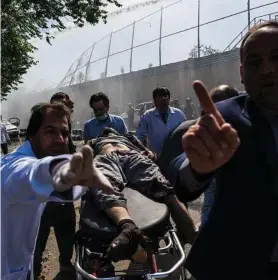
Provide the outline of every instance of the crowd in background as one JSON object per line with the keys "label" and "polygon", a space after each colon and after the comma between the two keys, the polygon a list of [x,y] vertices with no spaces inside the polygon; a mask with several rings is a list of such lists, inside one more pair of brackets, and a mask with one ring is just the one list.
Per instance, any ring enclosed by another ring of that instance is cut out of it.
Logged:
{"label": "crowd in background", "polygon": [[[110,252],[119,247],[129,248],[130,243],[140,240],[141,233],[125,209],[125,198],[119,193],[126,182],[134,180],[140,188],[146,183],[145,193],[155,195],[157,200],[171,197],[171,202],[167,202],[177,226],[186,242],[193,245],[186,261],[185,266],[197,280],[227,279],[278,280],[278,162],[277,158],[278,70],[278,22],[265,22],[248,31],[241,44],[240,51],[240,73],[246,92],[239,94],[233,86],[220,85],[208,92],[203,83],[199,81],[193,82],[193,88],[200,102],[200,110],[188,98],[182,107],[174,100],[176,106],[170,106],[171,94],[167,87],[157,87],[152,91],[153,107],[141,113],[139,123],[135,128],[133,105],[129,104],[129,121],[125,122],[121,116],[109,113],[110,101],[105,93],[94,93],[88,102],[95,115],[84,125],[84,145],[78,154],[71,138],[70,115],[74,108],[71,98],[65,93],[56,93],[48,103],[40,103],[33,107],[27,130],[27,141],[14,152],[1,158],[2,202],[1,232],[2,238],[2,276],[8,280],[25,279],[29,275],[34,252],[34,270],[37,277],[41,271],[41,259],[50,227],[54,227],[60,253],[59,261],[61,271],[74,271],[71,261],[73,251],[75,215],[72,201],[81,197],[85,186],[94,191],[97,184],[97,195],[101,194],[102,205],[109,218],[116,223],[120,232],[115,243],[110,244]],[[187,203],[198,197],[205,192],[202,222],[198,232],[188,216],[184,218]],[[129,173],[133,163],[140,167],[145,166],[140,172]],[[101,151],[95,159],[96,165],[92,164],[93,151]],[[112,196],[106,193],[108,189],[116,191]],[[136,130],[131,137],[128,127]],[[128,166],[125,171],[123,164]]]}

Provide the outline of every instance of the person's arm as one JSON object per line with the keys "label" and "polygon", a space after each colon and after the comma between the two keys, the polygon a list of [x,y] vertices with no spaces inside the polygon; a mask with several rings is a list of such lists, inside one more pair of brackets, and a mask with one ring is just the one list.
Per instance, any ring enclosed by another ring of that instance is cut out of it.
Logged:
{"label": "person's arm", "polygon": [[190,163],[187,157],[183,154],[182,154],[171,162],[169,168],[168,176],[172,177],[169,178],[172,184],[174,185],[175,191],[179,199],[184,203],[197,199],[207,188],[215,175],[215,173],[211,173],[204,175],[199,175],[191,168]]}
{"label": "person's arm", "polygon": [[125,134],[128,133],[128,130],[124,121],[121,117],[120,120],[121,120],[120,129],[119,133],[121,134]]}
{"label": "person's arm", "polygon": [[[2,168],[1,172],[2,178],[1,182],[2,184],[2,195],[6,197],[12,203],[22,202],[27,203],[38,199],[42,201],[52,200],[50,195],[56,190],[53,186],[53,171],[57,166],[69,161],[70,156],[46,157],[42,159],[37,159],[32,157],[13,155],[11,154],[6,162],[2,162]],[[82,195],[85,189],[81,187],[77,187],[77,189],[74,193],[76,199]],[[61,199],[64,194],[61,193]],[[53,201],[57,199],[53,197]]]}
{"label": "person's arm", "polygon": [[143,143],[145,143],[147,138],[148,125],[147,124],[147,117],[145,113],[140,119],[138,126],[136,130],[136,137]]}
{"label": "person's arm", "polygon": [[180,110],[179,109],[180,113],[181,122],[186,121],[186,117],[184,113]]}
{"label": "person's arm", "polygon": [[11,142],[10,139],[10,138],[5,125],[3,125],[4,134],[6,138],[8,144],[9,143]]}

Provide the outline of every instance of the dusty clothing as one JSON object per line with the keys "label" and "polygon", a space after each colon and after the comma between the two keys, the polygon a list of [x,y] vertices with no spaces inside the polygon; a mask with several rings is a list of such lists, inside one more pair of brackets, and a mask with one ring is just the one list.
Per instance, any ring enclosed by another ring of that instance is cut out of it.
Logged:
{"label": "dusty clothing", "polygon": [[[94,160],[96,165],[109,180],[117,192],[115,195],[109,195],[105,194],[100,190],[96,191],[97,200],[100,204],[102,210],[116,206],[126,207],[126,200],[121,193],[124,187],[128,184],[149,198],[162,203],[165,196],[173,194],[173,190],[171,185],[167,179],[162,174],[158,166],[150,159],[140,152],[147,150],[138,139],[132,135],[133,136],[127,135],[125,136],[110,136],[96,139],[93,145],[94,150],[97,155]],[[111,144],[115,145],[126,146],[129,150],[125,151],[116,151],[106,154],[99,154],[106,144]]]}

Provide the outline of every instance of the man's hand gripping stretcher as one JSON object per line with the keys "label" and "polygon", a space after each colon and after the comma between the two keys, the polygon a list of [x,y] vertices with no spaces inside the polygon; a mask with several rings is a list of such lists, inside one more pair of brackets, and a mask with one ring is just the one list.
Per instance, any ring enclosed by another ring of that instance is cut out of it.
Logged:
{"label": "man's hand gripping stretcher", "polygon": [[[165,203],[168,207],[181,239],[186,243],[193,243],[195,236],[195,227],[193,221],[184,205],[178,201],[168,180],[162,174],[158,166],[155,164],[156,156],[150,151],[132,134],[120,135],[114,130],[110,128],[106,128],[101,136],[88,142],[94,152],[94,158],[93,163],[96,168],[107,181],[101,180],[101,187],[96,189],[90,189],[90,195],[93,195],[101,210],[105,212],[109,217],[117,226],[119,230],[119,234],[111,243],[107,251],[107,257],[113,261],[117,261],[131,258],[138,262],[145,262],[147,255],[143,249],[146,243],[146,239],[139,228],[134,223],[128,212],[126,200],[121,191],[128,185],[135,189],[147,197],[157,202]],[[110,187],[105,187],[108,180]]]}

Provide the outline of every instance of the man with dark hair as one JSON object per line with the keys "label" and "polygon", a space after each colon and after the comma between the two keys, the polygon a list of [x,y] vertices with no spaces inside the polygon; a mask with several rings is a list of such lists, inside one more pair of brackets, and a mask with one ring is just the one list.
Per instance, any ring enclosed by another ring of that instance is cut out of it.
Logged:
{"label": "man with dark hair", "polygon": [[153,97],[155,108],[150,109],[145,112],[141,118],[138,126],[136,131],[136,135],[141,142],[145,143],[147,142],[149,149],[158,155],[161,151],[162,146],[165,139],[173,129],[186,119],[183,112],[179,109],[175,108],[169,106],[170,100],[170,90],[166,87],[157,87],[153,92]]}
{"label": "man with dark hair", "polygon": [[113,241],[109,250],[109,257],[114,261],[131,256],[135,253],[138,243],[143,242],[143,239],[139,237],[141,233],[130,217],[127,210],[126,200],[120,192],[129,184],[141,193],[154,200],[168,205],[172,217],[183,240],[192,244],[195,237],[195,229],[193,221],[186,209],[177,199],[173,192],[173,188],[167,179],[161,173],[159,168],[154,161],[153,154],[132,134],[119,135],[113,128],[106,128],[101,136],[88,142],[93,149],[95,157],[94,162],[96,166],[111,183],[115,190],[115,193],[110,195],[105,194],[101,189],[91,193],[96,197],[95,202],[99,204],[100,210],[105,212],[119,227],[122,230],[117,238]]}
{"label": "man with dark hair", "polygon": [[214,105],[209,96],[204,85],[199,81],[194,82],[193,86],[204,112],[196,124],[190,127],[183,137],[182,144],[188,158],[182,171],[187,180],[178,191],[182,200],[182,193],[204,190],[211,178],[216,178],[216,189],[214,202],[207,220],[196,239],[187,259],[186,266],[196,280],[221,279],[232,280],[236,279],[253,280],[271,280],[278,279],[278,162],[277,152],[278,134],[277,126],[278,100],[278,22],[266,22],[257,25],[249,31],[242,42],[240,49],[241,59],[240,73],[247,94],[218,103]]}
{"label": "man with dark hair", "polygon": [[95,117],[85,123],[84,130],[84,135],[83,135],[85,143],[91,139],[98,137],[103,131],[105,127],[110,127],[115,129],[118,133],[123,134],[127,132],[127,128],[125,124],[123,119],[119,116],[113,115],[108,113],[109,109],[109,99],[107,95],[101,92],[94,94],[90,97],[89,106],[93,109]]}
{"label": "man with dark hair", "polygon": [[[195,119],[196,120],[188,120],[183,122],[171,132],[164,142],[162,150],[160,155],[158,159],[158,163],[162,171],[171,182],[175,184],[177,177],[177,173],[179,169],[185,158],[185,154],[184,154],[181,140],[184,133],[188,130],[190,126],[194,125],[199,120]],[[222,101],[239,95],[237,90],[231,86],[223,85],[219,85],[211,90],[209,94],[214,103]]]}
{"label": "man with dark hair", "polygon": [[[71,261],[73,253],[73,249],[75,240],[75,234],[76,218],[74,204],[72,203],[48,202],[45,208],[42,216],[34,254],[34,273],[36,278],[40,275],[42,267],[42,257],[45,250],[51,227],[53,227],[58,245],[60,255],[59,257],[60,271],[74,271]],[[50,102],[52,104],[62,103],[68,108],[71,113],[73,112],[74,104],[68,95],[62,92],[57,92],[51,97]],[[71,137],[71,129],[70,116],[69,114],[68,123],[69,128],[68,143],[68,149],[71,154],[76,151],[76,147],[73,143]],[[35,110],[46,103],[40,103],[31,109]]]}
{"label": "man with dark hair", "polygon": [[188,120],[193,120],[197,117],[196,112],[197,114],[196,110],[196,107],[192,101],[190,97],[186,98],[186,103],[184,109],[187,121]]}
{"label": "man with dark hair", "polygon": [[28,272],[32,265],[32,257],[41,216],[44,208],[44,202],[51,201],[70,201],[69,194],[76,200],[87,190],[83,186],[91,188],[95,186],[106,188],[111,192],[111,185],[101,173],[92,163],[92,149],[87,146],[83,147],[80,152],[70,156],[68,149],[68,140],[69,130],[68,126],[69,110],[62,104],[52,104],[46,103],[33,111],[27,129],[27,141],[13,152],[1,158],[1,273],[1,279],[10,280],[27,279]]}
{"label": "man with dark hair", "polygon": [[58,92],[54,94],[53,95],[50,100],[50,103],[60,102],[67,106],[71,111],[72,113],[74,108],[74,103],[70,98],[68,94],[62,92]]}

